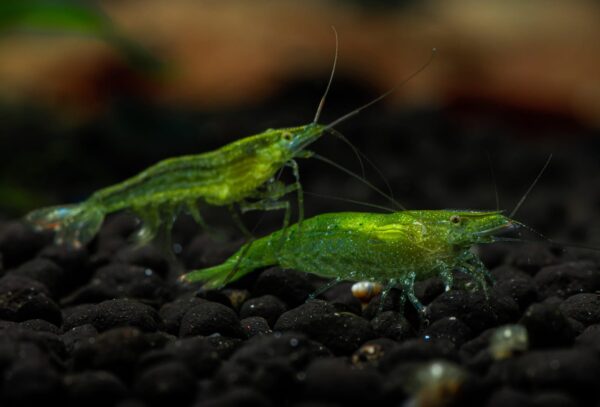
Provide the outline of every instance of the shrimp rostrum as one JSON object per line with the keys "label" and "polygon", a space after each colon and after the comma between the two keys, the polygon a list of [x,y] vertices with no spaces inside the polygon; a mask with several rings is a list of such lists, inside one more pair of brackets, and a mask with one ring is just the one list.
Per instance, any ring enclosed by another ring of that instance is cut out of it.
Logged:
{"label": "shrimp rostrum", "polygon": [[227,282],[236,280],[257,269],[274,266],[301,271],[332,279],[314,295],[343,280],[354,281],[370,281],[382,283],[384,288],[381,296],[385,297],[391,288],[401,286],[404,295],[420,312],[424,309],[414,293],[414,282],[434,276],[440,276],[448,290],[453,286],[453,270],[464,271],[470,275],[484,291],[488,288],[489,272],[479,258],[470,250],[473,245],[495,242],[497,233],[521,224],[505,216],[499,211],[412,210],[383,214],[349,212],[322,214],[303,221],[301,233],[297,224],[257,240],[249,247],[242,246],[240,250],[220,265],[191,272],[182,276],[183,281],[194,282],[204,282],[206,288],[218,288]]}

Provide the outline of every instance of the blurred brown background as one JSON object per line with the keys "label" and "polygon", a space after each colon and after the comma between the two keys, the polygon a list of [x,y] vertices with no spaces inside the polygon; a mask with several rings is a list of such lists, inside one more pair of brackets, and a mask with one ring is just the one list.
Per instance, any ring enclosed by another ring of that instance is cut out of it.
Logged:
{"label": "blurred brown background", "polygon": [[440,51],[435,63],[394,96],[394,102],[412,104],[435,103],[447,104],[467,100],[564,115],[590,125],[597,125],[600,117],[600,6],[595,1],[479,1],[473,0],[405,2],[393,8],[395,1],[370,7],[371,2],[319,1],[252,1],[130,0],[99,2],[100,8],[124,34],[146,47],[166,62],[167,68],[159,78],[140,77],[129,69],[115,49],[95,38],[69,35],[11,35],[0,40],[0,98],[15,103],[34,101],[77,113],[96,112],[109,102],[112,93],[125,87],[161,103],[178,103],[213,109],[260,102],[273,94],[292,78],[325,76],[329,71],[333,54],[333,38],[329,27],[335,24],[341,39],[339,74],[383,91],[424,62],[433,46]]}

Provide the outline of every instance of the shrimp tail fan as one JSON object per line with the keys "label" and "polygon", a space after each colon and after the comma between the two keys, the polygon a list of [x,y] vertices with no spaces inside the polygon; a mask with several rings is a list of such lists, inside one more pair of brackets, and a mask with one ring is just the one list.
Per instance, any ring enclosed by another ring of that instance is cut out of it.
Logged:
{"label": "shrimp tail fan", "polygon": [[220,288],[231,282],[235,281],[255,270],[270,266],[277,265],[279,261],[274,250],[275,245],[272,244],[271,240],[280,241],[280,232],[275,232],[274,234],[257,240],[251,240],[240,248],[237,252],[222,263],[211,267],[195,270],[181,276],[180,281],[191,283],[202,282],[205,289],[215,289]]}
{"label": "shrimp tail fan", "polygon": [[55,206],[38,209],[33,211],[26,215],[25,221],[31,225],[37,230],[51,230],[55,232],[54,242],[57,244],[65,244],[77,248],[86,244],[96,235],[102,224],[105,214],[101,209],[93,205],[84,202],[80,204]]}

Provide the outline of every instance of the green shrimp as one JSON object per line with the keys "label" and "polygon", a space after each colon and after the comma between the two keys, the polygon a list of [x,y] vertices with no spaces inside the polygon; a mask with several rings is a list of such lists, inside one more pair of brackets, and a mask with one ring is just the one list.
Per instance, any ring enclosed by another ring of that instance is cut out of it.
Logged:
{"label": "green shrimp", "polygon": [[[97,191],[81,204],[55,206],[36,210],[26,215],[25,220],[39,230],[55,230],[55,243],[78,247],[86,244],[96,235],[107,213],[130,209],[142,220],[142,226],[136,234],[135,239],[139,244],[146,244],[160,234],[169,239],[171,227],[176,216],[181,210],[187,210],[201,226],[206,226],[198,207],[199,200],[210,205],[228,207],[237,225],[251,241],[255,239],[240,220],[236,205],[243,212],[254,210],[285,210],[283,228],[287,227],[290,221],[291,205],[284,197],[291,192],[297,191],[298,223],[303,221],[303,192],[296,158],[318,158],[354,176],[396,204],[400,208],[404,208],[392,198],[363,178],[325,158],[313,153],[306,148],[327,132],[340,136],[333,127],[388,96],[424,69],[432,60],[435,49],[426,63],[406,79],[375,99],[325,125],[318,123],[323,106],[334,76],[338,53],[338,43],[336,34],[336,49],[334,62],[327,86],[312,123],[301,126],[273,129],[235,141],[215,151],[167,159],[120,183]],[[287,186],[277,180],[276,174],[285,167],[291,167],[295,181]]]}
{"label": "green shrimp", "polygon": [[[256,209],[272,210],[289,208],[289,202],[277,200],[295,189],[301,194],[297,165],[293,158],[310,155],[304,148],[321,136],[324,126],[315,123],[302,126],[280,129],[269,129],[262,133],[233,142],[217,150],[201,154],[178,157],[164,160],[133,177],[115,185],[97,191],[81,204],[42,208],[28,214],[25,219],[39,229],[51,229],[56,231],[55,241],[58,245],[64,243],[74,246],[84,245],[95,236],[106,214],[127,209],[131,210],[144,222],[137,234],[138,243],[145,243],[153,239],[162,227],[170,228],[175,215],[182,209],[187,209],[199,224],[205,225],[198,207],[198,201],[202,200],[209,205],[233,207],[235,203],[240,204],[242,211]],[[273,176],[287,164],[293,167],[296,183],[283,187]],[[255,202],[249,203],[247,199],[259,199]]]}
{"label": "green shrimp", "polygon": [[349,212],[323,214],[304,220],[300,234],[298,223],[254,241],[251,247],[242,246],[240,250],[223,263],[214,267],[193,271],[181,277],[184,282],[204,282],[206,288],[218,288],[230,281],[234,281],[257,269],[272,266],[279,266],[285,269],[293,269],[332,279],[329,283],[324,285],[313,297],[343,280],[380,282],[383,286],[382,296],[385,297],[392,287],[401,286],[405,297],[421,312],[424,308],[414,294],[414,282],[434,276],[440,276],[448,290],[453,286],[453,270],[463,271],[471,275],[482,289],[486,291],[490,275],[483,263],[470,249],[475,244],[495,243],[497,233],[521,224],[503,215],[501,211],[413,210],[385,214]]}

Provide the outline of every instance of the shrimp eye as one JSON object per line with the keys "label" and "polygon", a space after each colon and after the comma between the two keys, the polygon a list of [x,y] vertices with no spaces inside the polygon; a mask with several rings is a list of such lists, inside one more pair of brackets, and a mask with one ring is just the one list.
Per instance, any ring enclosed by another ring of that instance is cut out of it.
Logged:
{"label": "shrimp eye", "polygon": [[462,221],[461,220],[460,216],[456,215],[452,215],[450,218],[450,222],[454,224],[458,224]]}
{"label": "shrimp eye", "polygon": [[287,141],[289,141],[287,142],[292,141],[292,134],[288,132],[284,133],[282,135],[283,140]]}

